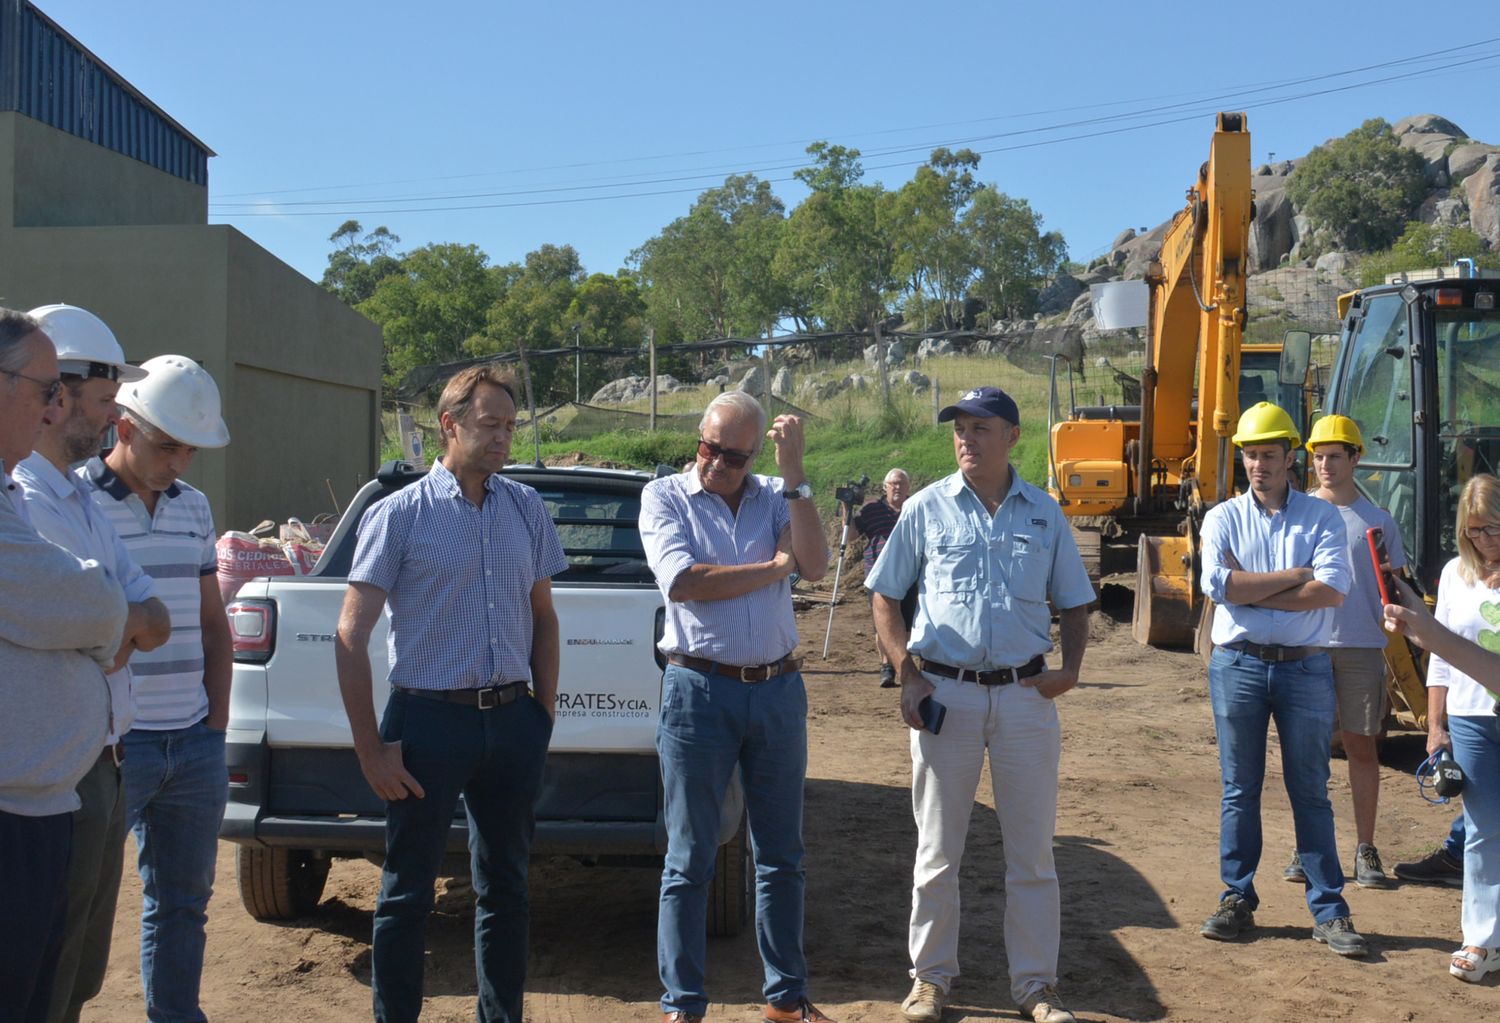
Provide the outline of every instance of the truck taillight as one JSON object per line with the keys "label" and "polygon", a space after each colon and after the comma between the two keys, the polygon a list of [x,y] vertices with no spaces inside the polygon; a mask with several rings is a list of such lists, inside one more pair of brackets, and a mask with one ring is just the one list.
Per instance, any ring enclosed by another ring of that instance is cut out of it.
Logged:
{"label": "truck taillight", "polygon": [[269,660],[274,648],[274,629],[275,615],[274,604],[269,601],[248,599],[232,601],[226,608],[231,634],[234,661],[250,663],[263,663]]}

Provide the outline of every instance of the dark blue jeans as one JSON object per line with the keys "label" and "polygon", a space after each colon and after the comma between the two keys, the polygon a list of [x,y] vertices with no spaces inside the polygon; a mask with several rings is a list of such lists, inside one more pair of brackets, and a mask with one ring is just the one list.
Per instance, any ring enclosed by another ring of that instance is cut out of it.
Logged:
{"label": "dark blue jeans", "polygon": [[1264,661],[1246,652],[1219,647],[1214,650],[1209,667],[1210,692],[1218,740],[1222,782],[1220,861],[1225,893],[1241,895],[1253,910],[1259,904],[1253,881],[1262,850],[1261,802],[1269,721],[1275,720],[1282,758],[1284,781],[1293,813],[1297,849],[1306,878],[1306,899],[1316,923],[1350,914],[1341,894],[1344,880],[1336,849],[1333,815],[1328,795],[1329,755],[1336,703],[1329,656],[1323,652],[1297,661],[1276,663]]}
{"label": "dark blue jeans", "polygon": [[707,901],[717,855],[721,807],[734,766],[740,766],[756,873],[756,935],[764,969],[764,996],[774,1006],[792,1005],[807,992],[803,944],[804,888],[802,818],[806,755],[806,692],[799,672],[752,684],[669,664],[664,677],[662,710],[657,739],[665,802],[664,811],[668,841],[659,900],[658,963],[665,992],[660,1002],[664,1012],[679,1010],[701,1016],[709,1006],[705,985]]}
{"label": "dark blue jeans", "polygon": [[475,942],[479,1023],[521,1023],[528,950],[529,910],[527,883],[534,813],[553,723],[544,708],[528,695],[489,710],[392,691],[380,730],[385,741],[401,741],[404,764],[426,794],[387,803],[386,855],[373,926],[372,989],[376,1023],[409,1023],[418,1019],[422,1006],[426,924],[434,903],[434,889],[460,793],[464,796],[476,903]]}
{"label": "dark blue jeans", "polygon": [[32,817],[0,811],[0,1019],[8,1023],[42,1023],[46,1017],[64,934],[67,872],[71,847],[72,813]]}

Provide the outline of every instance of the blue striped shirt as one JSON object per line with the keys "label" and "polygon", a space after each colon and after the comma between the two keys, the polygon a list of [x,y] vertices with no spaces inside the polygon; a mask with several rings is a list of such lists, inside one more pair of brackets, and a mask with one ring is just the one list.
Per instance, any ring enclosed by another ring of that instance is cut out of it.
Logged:
{"label": "blue striped shirt", "polygon": [[389,637],[390,685],[416,689],[463,689],[531,679],[533,620],[530,596],[534,584],[564,571],[568,564],[552,520],[536,490],[499,475],[489,476],[482,508],[465,499],[457,479],[439,460],[425,477],[375,504],[362,518],[349,581],[367,583],[385,591],[390,620]]}
{"label": "blue striped shirt", "polygon": [[[43,455],[36,451],[18,465],[15,478],[25,495],[33,527],[46,539],[81,559],[97,561],[123,587],[127,602],[140,603],[157,595],[157,583],[138,566],[104,512],[92,502],[92,487],[81,478],[61,472]],[[112,745],[130,728],[137,709],[132,694],[132,674],[129,666],[107,675],[111,705],[111,731],[105,743]]]}
{"label": "blue striped shirt", "polygon": [[169,612],[172,629],[168,641],[152,651],[138,651],[131,657],[132,688],[137,710],[134,729],[171,730],[191,726],[207,716],[209,705],[204,679],[201,591],[201,578],[216,575],[215,529],[207,497],[181,480],[157,495],[154,515],[147,512],[144,502],[101,460],[94,457],[77,470],[78,477],[90,486],[95,505],[103,510],[135,562],[156,582],[157,594]]}
{"label": "blue striped shirt", "polygon": [[791,599],[791,581],[785,578],[742,596],[718,600],[673,601],[669,593],[679,574],[696,564],[731,566],[768,562],[775,556],[778,537],[791,518],[780,480],[748,473],[736,515],[722,497],[704,489],[697,468],[654,480],[643,489],[639,525],[646,557],[666,602],[665,634],[658,647],[665,653],[678,653],[739,666],[771,663],[791,654],[798,642]]}
{"label": "blue striped shirt", "polygon": [[1021,666],[1052,649],[1048,596],[1061,610],[1086,605],[1094,600],[1094,592],[1066,519],[1056,501],[1012,471],[1012,485],[993,517],[959,471],[908,498],[865,586],[899,602],[915,580],[920,582],[918,606],[908,647],[913,654],[951,666],[981,670]]}
{"label": "blue striped shirt", "polygon": [[1206,513],[1201,531],[1202,592],[1216,603],[1211,638],[1217,646],[1241,640],[1267,645],[1326,646],[1333,628],[1335,609],[1331,607],[1305,611],[1285,611],[1227,603],[1226,591],[1231,571],[1225,560],[1229,553],[1245,572],[1264,573],[1310,566],[1316,580],[1346,595],[1351,588],[1351,568],[1344,521],[1335,505],[1291,487],[1283,507],[1269,513],[1250,492],[1217,504]]}

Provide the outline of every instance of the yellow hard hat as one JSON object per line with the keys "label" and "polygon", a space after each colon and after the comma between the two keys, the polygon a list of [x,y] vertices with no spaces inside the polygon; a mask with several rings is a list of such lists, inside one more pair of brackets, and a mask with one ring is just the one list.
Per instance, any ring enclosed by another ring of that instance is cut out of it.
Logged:
{"label": "yellow hard hat", "polygon": [[1354,447],[1362,455],[1364,450],[1361,433],[1356,422],[1347,416],[1335,414],[1329,414],[1320,418],[1313,426],[1306,443],[1309,451],[1321,444],[1340,443]]}
{"label": "yellow hard hat", "polygon": [[1260,402],[1243,412],[1238,422],[1237,431],[1231,441],[1238,447],[1284,439],[1288,441],[1292,449],[1298,448],[1301,442],[1299,434],[1289,415],[1280,407],[1269,402]]}

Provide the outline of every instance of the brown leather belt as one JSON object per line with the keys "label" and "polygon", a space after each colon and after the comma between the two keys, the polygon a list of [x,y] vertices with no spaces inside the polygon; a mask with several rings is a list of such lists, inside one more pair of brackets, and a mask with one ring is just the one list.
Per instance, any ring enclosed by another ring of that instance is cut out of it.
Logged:
{"label": "brown leather belt", "polygon": [[109,764],[118,769],[122,766],[125,758],[125,749],[122,742],[117,742],[113,745],[105,747],[101,752],[98,763],[103,764]]}
{"label": "brown leather belt", "polygon": [[1325,651],[1322,648],[1307,646],[1289,646],[1256,644],[1246,639],[1223,644],[1226,649],[1232,649],[1248,653],[1264,661],[1276,663],[1298,661]]}
{"label": "brown leather belt", "polygon": [[960,668],[928,660],[924,658],[918,658],[920,670],[960,681],[971,681],[988,686],[1006,685],[1038,674],[1045,670],[1045,661],[1043,655],[1039,655],[1024,665],[1014,668],[1008,667],[985,670],[977,670],[969,668]]}
{"label": "brown leather belt", "polygon": [[465,704],[483,710],[505,705],[513,702],[527,692],[528,682],[521,680],[488,687],[447,690],[442,690],[395,687],[398,691],[421,698]]}
{"label": "brown leather belt", "polygon": [[776,662],[764,664],[741,666],[730,665],[688,655],[672,653],[666,656],[669,663],[707,674],[715,674],[748,683],[758,683],[798,671],[802,663],[802,658],[788,657]]}

